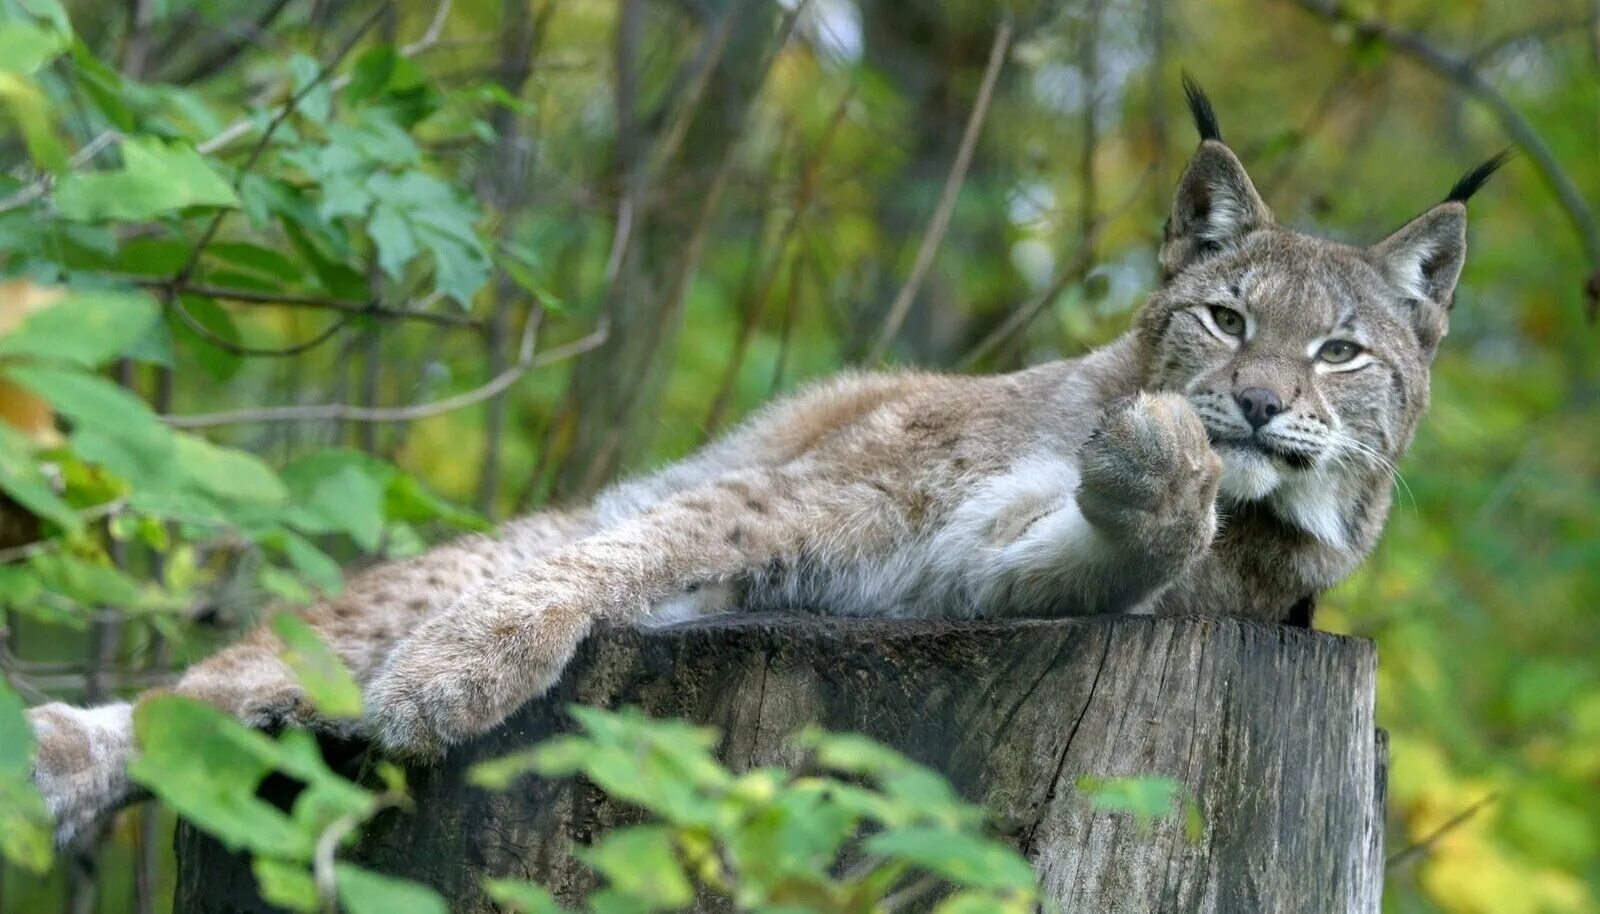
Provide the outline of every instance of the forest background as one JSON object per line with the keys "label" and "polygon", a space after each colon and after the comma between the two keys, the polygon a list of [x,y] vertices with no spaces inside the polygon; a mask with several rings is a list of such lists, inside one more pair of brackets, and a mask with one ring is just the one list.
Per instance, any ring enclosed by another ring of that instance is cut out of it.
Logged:
{"label": "forest background", "polygon": [[[401,554],[684,455],[766,400],[842,369],[909,364],[994,372],[1079,354],[1118,335],[1156,279],[1155,255],[1174,180],[1196,141],[1177,86],[1188,69],[1216,100],[1224,130],[1282,221],[1344,240],[1371,242],[1436,200],[1465,169],[1507,146],[1518,155],[1472,203],[1469,260],[1433,380],[1433,407],[1400,471],[1395,513],[1377,554],[1320,607],[1318,627],[1375,639],[1380,651],[1379,721],[1391,733],[1388,912],[1600,912],[1600,332],[1594,325],[1600,282],[1600,5],[1580,0],[1084,0],[1010,4],[884,0],[474,0],[392,4],[355,0],[0,0],[0,297],[0,589],[4,699],[97,701],[162,682],[279,603],[338,587],[338,566]],[[153,912],[170,903],[172,811],[158,804],[124,816],[90,853],[33,873],[13,862],[0,869],[0,909]],[[7,856],[41,862],[18,838]]]}

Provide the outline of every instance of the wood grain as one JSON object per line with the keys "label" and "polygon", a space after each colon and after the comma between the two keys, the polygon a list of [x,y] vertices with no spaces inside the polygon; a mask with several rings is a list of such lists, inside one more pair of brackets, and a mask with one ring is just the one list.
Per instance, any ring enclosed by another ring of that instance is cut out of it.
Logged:
{"label": "wood grain", "polygon": [[[787,737],[808,724],[868,734],[945,773],[959,790],[993,810],[999,830],[1032,860],[1045,888],[1069,912],[1215,912],[1378,913],[1381,894],[1384,750],[1373,720],[1375,653],[1369,641],[1233,620],[1126,617],[1055,621],[924,623],[814,618],[732,617],[656,632],[608,631],[589,640],[552,696],[528,705],[497,731],[456,750],[438,767],[412,772],[417,810],[380,816],[349,855],[360,864],[432,883],[462,912],[493,911],[478,885],[485,875],[537,880],[571,902],[596,884],[569,849],[637,816],[584,784],[534,780],[507,794],[489,794],[465,784],[466,767],[567,731],[566,704],[625,705],[718,726],[726,735],[720,756],[736,769],[796,760]],[[226,914],[271,910],[256,899],[247,864],[187,827],[178,836],[180,876],[175,910],[183,914]],[[1178,779],[1203,811],[1204,831],[1192,841],[1179,815],[1143,827],[1125,814],[1098,811],[1076,785],[1082,776],[1165,775]]]}

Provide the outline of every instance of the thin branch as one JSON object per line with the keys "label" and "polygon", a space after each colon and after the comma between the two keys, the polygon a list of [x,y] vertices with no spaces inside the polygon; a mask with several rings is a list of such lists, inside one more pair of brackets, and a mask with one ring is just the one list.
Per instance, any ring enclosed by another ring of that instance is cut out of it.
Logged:
{"label": "thin branch", "polygon": [[1038,316],[1070,286],[1083,278],[1094,265],[1095,243],[1107,225],[1123,215],[1137,203],[1140,190],[1159,167],[1154,161],[1145,170],[1128,195],[1114,208],[1098,215],[1079,240],[1079,244],[1072,257],[1056,274],[1047,288],[1013,312],[960,360],[959,368],[969,370],[1001,346],[1026,330]]}
{"label": "thin branch", "polygon": [[1490,804],[1499,799],[1500,793],[1496,791],[1488,794],[1456,814],[1422,839],[1406,847],[1392,855],[1385,861],[1385,869],[1392,869],[1406,864],[1412,860],[1429,852],[1450,832],[1461,826]]}
{"label": "thin branch", "polygon": [[[335,69],[390,8],[383,4],[353,29],[351,34],[332,56],[307,83],[291,96],[286,103],[268,123],[257,143],[241,166],[233,183],[235,190],[239,189],[245,175],[254,168],[269,147],[273,136],[281,125],[292,115],[302,101],[329,79]],[[205,250],[217,233],[231,210],[225,208],[217,210],[172,281],[174,285],[184,283],[191,278]]]}
{"label": "thin branch", "polygon": [[667,166],[674,157],[688,133],[690,125],[699,109],[712,78],[723,57],[733,33],[735,24],[744,9],[744,0],[736,0],[722,16],[717,33],[713,38],[702,65],[692,78],[684,97],[666,131],[652,150],[643,173],[645,183],[664,174]]}
{"label": "thin branch", "polygon": [[[757,68],[758,76],[748,104],[741,113],[714,175],[702,195],[694,227],[684,247],[684,254],[673,277],[665,301],[650,324],[641,361],[641,376],[628,392],[621,411],[621,419],[607,434],[583,480],[582,491],[593,491],[612,467],[626,435],[633,426],[649,380],[648,375],[671,327],[681,313],[700,266],[715,216],[748,124],[774,64],[791,39],[796,25],[810,0],[802,0],[786,12],[773,43],[766,51]],[[727,15],[737,15],[736,9]]]}
{"label": "thin branch", "polygon": [[480,321],[466,314],[386,306],[376,306],[362,302],[295,293],[223,287],[193,282],[173,284],[166,280],[135,278],[132,282],[143,287],[158,290],[168,290],[241,303],[327,310],[385,318],[413,320],[447,326],[477,329],[482,325]]}
{"label": "thin branch", "polygon": [[[210,155],[220,151],[250,133],[256,127],[257,119],[246,117],[237,120],[195,148],[202,154]],[[442,0],[428,29],[421,38],[401,47],[398,53],[405,58],[414,57],[437,46],[439,42],[439,33],[451,7],[451,0]],[[348,74],[342,74],[327,82],[330,91],[337,92],[349,84],[352,77]],[[386,6],[377,10],[380,14],[386,10]]]}
{"label": "thin branch", "polygon": [[452,0],[441,0],[424,34],[414,41],[402,46],[399,50],[399,55],[407,57],[414,56],[438,44],[444,27],[452,8]]}
{"label": "thin branch", "polygon": [[1358,38],[1380,42],[1405,55],[1476,99],[1490,111],[1513,142],[1531,161],[1558,200],[1593,265],[1600,270],[1600,225],[1581,192],[1538,132],[1518,110],[1474,68],[1469,58],[1455,55],[1439,48],[1419,33],[1401,29],[1381,20],[1362,16],[1338,0],[1290,0],[1303,9],[1337,25],[1351,27]]}
{"label": "thin branch", "polygon": [[773,257],[766,267],[744,315],[734,350],[724,371],[724,377],[705,422],[706,435],[714,434],[731,404],[734,389],[750,344],[763,314],[794,234],[814,201],[819,182],[819,172],[828,154],[835,136],[857,92],[858,84],[852,79],[827,121],[816,147],[803,163],[799,184],[795,192],[792,208],[775,244]]}
{"label": "thin branch", "polygon": [[[46,194],[51,186],[55,176],[47,173],[18,189],[4,198],[0,198],[0,214],[19,208],[33,202]],[[122,134],[114,130],[106,130],[96,136],[81,148],[69,161],[67,167],[68,171],[74,170],[86,164],[102,150],[121,142],[124,138]]]}
{"label": "thin branch", "polygon": [[354,318],[354,313],[343,313],[322,331],[307,340],[284,347],[256,347],[236,343],[217,334],[194,317],[183,304],[180,297],[172,300],[172,308],[189,329],[210,345],[235,355],[267,357],[290,357],[304,353],[326,342],[347,326]]}
{"label": "thin branch", "polygon": [[1570,31],[1600,27],[1600,8],[1592,9],[1585,17],[1559,16],[1498,36],[1483,44],[1470,54],[1468,61],[1475,65],[1486,64],[1506,51],[1521,45],[1551,39]]}
{"label": "thin branch", "polygon": [[914,298],[919,291],[947,229],[959,191],[963,184],[1014,32],[1010,19],[1002,20],[996,34],[983,80],[945,184],[932,216],[922,238],[912,270],[889,310],[875,342],[868,352],[867,363],[879,362],[903,324]]}
{"label": "thin branch", "polygon": [[[58,536],[0,550],[0,565],[23,560],[47,552],[64,544],[64,540]],[[120,498],[78,511],[79,517],[86,524],[105,519],[121,512],[128,505],[125,500]]]}
{"label": "thin branch", "polygon": [[573,357],[598,347],[605,341],[608,329],[603,325],[581,339],[536,355],[534,351],[542,308],[525,323],[518,362],[480,387],[432,402],[392,408],[373,408],[347,404],[334,404],[274,407],[182,416],[169,415],[162,418],[176,429],[270,422],[331,421],[364,422],[407,422],[428,418],[468,407],[488,399],[507,389],[526,373]]}
{"label": "thin branch", "polygon": [[319,836],[315,844],[313,858],[313,876],[320,902],[324,910],[335,912],[340,910],[337,895],[337,879],[334,865],[337,848],[351,832],[380,812],[393,808],[407,807],[408,798],[403,792],[392,790],[378,796],[369,808],[359,813],[346,814],[331,822]]}

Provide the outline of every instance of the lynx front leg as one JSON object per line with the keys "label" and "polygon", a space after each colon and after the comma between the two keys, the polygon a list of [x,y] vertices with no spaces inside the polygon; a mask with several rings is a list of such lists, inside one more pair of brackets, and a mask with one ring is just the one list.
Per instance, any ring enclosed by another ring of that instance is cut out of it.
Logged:
{"label": "lynx front leg", "polygon": [[1156,594],[1208,549],[1216,530],[1216,500],[1221,466],[1199,418],[1181,395],[1143,394],[1110,415],[1079,455],[1082,478],[1076,504],[1108,552],[1102,573],[1106,595],[1122,604],[1115,608],[1130,609]]}
{"label": "lynx front leg", "polygon": [[676,495],[628,521],[558,551],[466,597],[448,611],[433,618],[400,644],[368,692],[369,717],[380,742],[397,753],[427,756],[493,727],[525,702],[543,693],[556,681],[581,641],[598,621],[636,622],[657,606],[695,590],[728,584],[795,550],[802,534],[803,507],[791,495],[792,481],[775,472],[743,473]]}

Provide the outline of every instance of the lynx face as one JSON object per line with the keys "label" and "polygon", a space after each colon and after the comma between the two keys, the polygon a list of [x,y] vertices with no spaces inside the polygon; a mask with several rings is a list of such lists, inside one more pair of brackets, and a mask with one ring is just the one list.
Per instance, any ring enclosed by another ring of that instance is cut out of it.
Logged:
{"label": "lynx face", "polygon": [[1167,316],[1151,362],[1150,386],[1183,393],[1202,419],[1224,464],[1223,495],[1236,502],[1267,498],[1291,482],[1299,486],[1331,483],[1346,472],[1386,468],[1402,455],[1428,398],[1428,367],[1437,333],[1425,340],[1412,325],[1413,306],[1363,251],[1274,228],[1255,232],[1229,251],[1212,257],[1175,276],[1151,304]]}
{"label": "lynx face", "polygon": [[1211,106],[1192,84],[1185,83],[1202,142],[1179,182],[1160,255],[1164,283],[1141,312],[1139,330],[1147,389],[1182,392],[1200,416],[1223,463],[1222,497],[1234,503],[1264,501],[1285,519],[1330,545],[1355,552],[1370,545],[1388,505],[1390,474],[1408,446],[1428,399],[1429,366],[1442,336],[1465,253],[1466,202],[1505,158],[1490,159],[1463,177],[1444,200],[1368,249],[1323,240],[1278,226],[1236,155],[1222,142]]}

